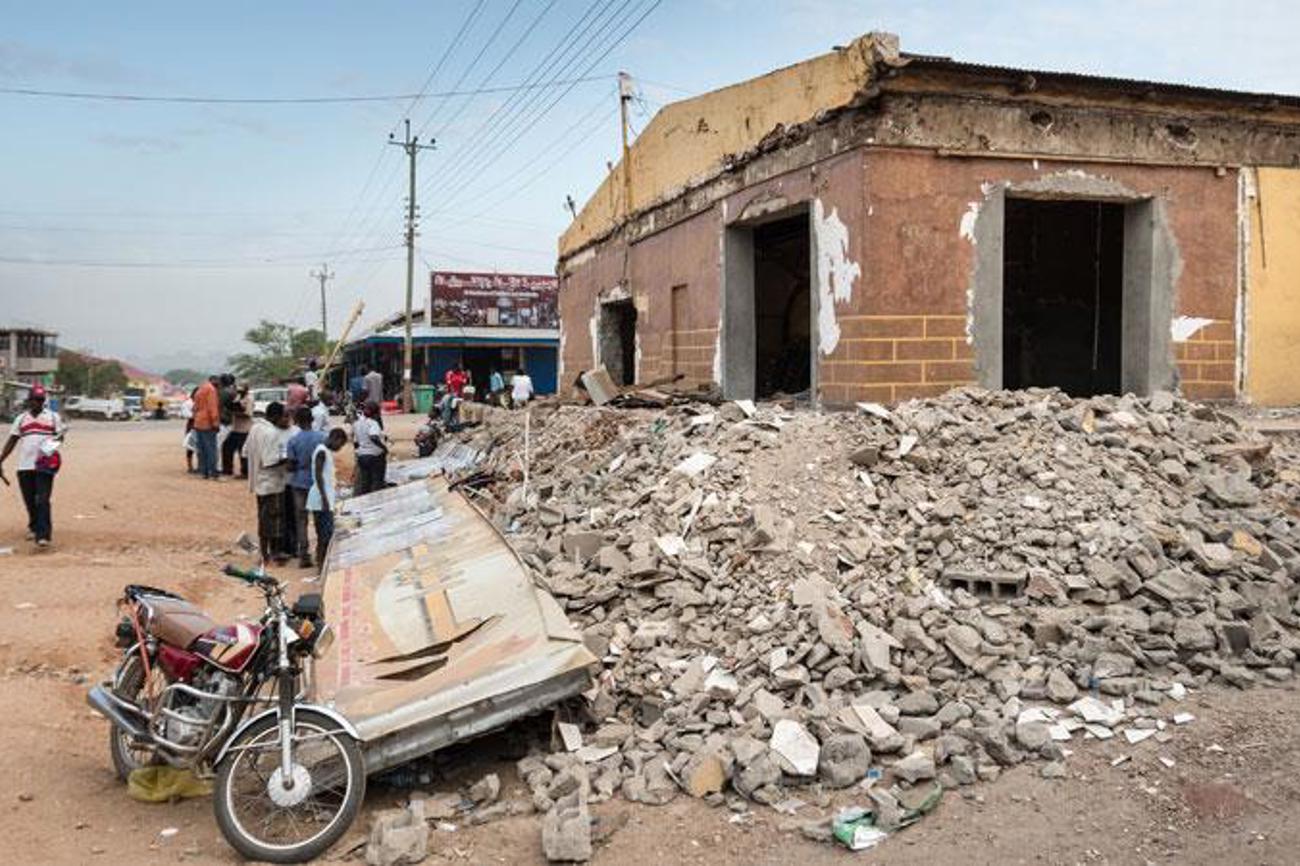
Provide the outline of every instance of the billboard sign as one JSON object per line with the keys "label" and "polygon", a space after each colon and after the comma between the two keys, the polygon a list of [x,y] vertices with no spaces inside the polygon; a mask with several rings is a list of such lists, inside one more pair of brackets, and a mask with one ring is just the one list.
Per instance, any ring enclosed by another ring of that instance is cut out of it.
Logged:
{"label": "billboard sign", "polygon": [[551,275],[445,272],[432,272],[431,277],[431,325],[457,325],[471,327],[496,326],[558,329],[558,280]]}

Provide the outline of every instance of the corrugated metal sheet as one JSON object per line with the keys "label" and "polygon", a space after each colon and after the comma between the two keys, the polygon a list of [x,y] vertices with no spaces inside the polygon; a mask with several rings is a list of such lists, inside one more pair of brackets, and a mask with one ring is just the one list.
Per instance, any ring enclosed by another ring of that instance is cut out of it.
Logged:
{"label": "corrugated metal sheet", "polygon": [[455,473],[474,468],[483,457],[483,453],[465,443],[448,440],[441,443],[429,457],[388,463],[385,479],[391,484],[402,484],[438,475]]}
{"label": "corrugated metal sheet", "polygon": [[1282,105],[1300,106],[1300,96],[1265,92],[1248,92],[1182,83],[1164,82],[1080,73],[998,66],[960,61],[941,56],[901,53],[908,66],[918,69],[928,68],[966,73],[989,78],[1005,78],[1010,85],[1029,74],[1044,82],[1053,80],[1068,84],[1090,86],[1142,95],[1149,91],[1210,100],[1248,102],[1256,105],[1272,102]]}
{"label": "corrugated metal sheet", "polygon": [[365,743],[371,773],[499,725],[587,688],[593,657],[552,596],[533,584],[522,563],[494,527],[462,494],[449,490],[444,479],[438,478],[404,484],[346,502],[327,562],[324,590],[326,615],[336,632],[336,641],[317,667],[316,698],[338,710],[355,725]]}

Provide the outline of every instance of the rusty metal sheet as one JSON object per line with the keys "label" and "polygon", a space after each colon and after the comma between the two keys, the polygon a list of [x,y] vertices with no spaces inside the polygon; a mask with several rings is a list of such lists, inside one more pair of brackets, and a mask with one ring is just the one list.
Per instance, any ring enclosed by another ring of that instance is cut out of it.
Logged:
{"label": "rusty metal sheet", "polygon": [[587,688],[594,659],[552,595],[534,584],[521,562],[493,525],[460,492],[450,491],[444,478],[428,478],[346,501],[327,560],[324,582],[325,612],[337,638],[316,667],[316,699],[341,712],[357,729],[366,747],[368,769],[373,772],[492,728]]}

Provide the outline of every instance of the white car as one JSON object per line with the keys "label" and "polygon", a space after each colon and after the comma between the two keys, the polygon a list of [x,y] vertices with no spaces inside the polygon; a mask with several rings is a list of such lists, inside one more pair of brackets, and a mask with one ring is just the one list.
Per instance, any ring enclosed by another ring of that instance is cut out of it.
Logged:
{"label": "white car", "polygon": [[272,402],[284,403],[287,398],[287,388],[282,386],[249,389],[249,395],[253,404],[253,417],[259,417],[263,416],[268,405]]}
{"label": "white car", "polygon": [[73,396],[67,398],[63,403],[61,410],[62,414],[70,418],[93,418],[103,420],[128,420],[133,416],[123,400],[114,398],[90,398],[82,396]]}

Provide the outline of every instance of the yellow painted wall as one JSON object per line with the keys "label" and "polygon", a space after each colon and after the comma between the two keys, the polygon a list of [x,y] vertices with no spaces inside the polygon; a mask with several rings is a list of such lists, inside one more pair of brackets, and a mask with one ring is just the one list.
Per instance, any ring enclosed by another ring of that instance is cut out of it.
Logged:
{"label": "yellow painted wall", "polygon": [[[779,124],[789,126],[805,122],[822,110],[844,105],[866,86],[876,59],[891,59],[897,56],[897,38],[889,34],[868,34],[857,39],[847,47],[741,83],[666,106],[651,121],[630,148],[631,212],[670,198],[694,180],[706,179],[720,168],[723,156],[748,151]],[[623,168],[621,160],[560,239],[560,256],[567,256],[626,217]]]}
{"label": "yellow painted wall", "polygon": [[1300,404],[1300,237],[1300,169],[1260,168],[1256,170],[1255,198],[1244,199],[1250,210],[1250,233],[1247,290],[1246,392],[1252,403],[1274,406]]}

